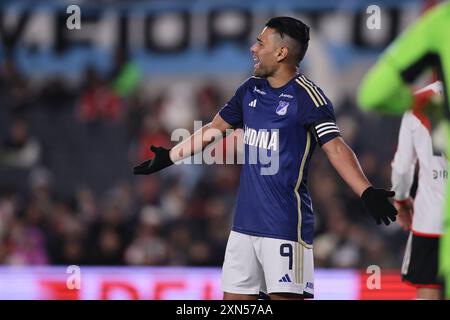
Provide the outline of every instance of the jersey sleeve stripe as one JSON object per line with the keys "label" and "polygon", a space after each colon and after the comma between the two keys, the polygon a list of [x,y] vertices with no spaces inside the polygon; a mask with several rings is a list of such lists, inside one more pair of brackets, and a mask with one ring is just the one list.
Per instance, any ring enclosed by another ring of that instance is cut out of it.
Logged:
{"label": "jersey sleeve stripe", "polygon": [[324,131],[331,129],[335,129],[339,130],[337,126],[333,125],[335,126],[327,126],[322,128],[318,130],[316,130],[317,134],[318,134]]}
{"label": "jersey sleeve stripe", "polygon": [[326,125],[335,125],[335,123],[333,122],[324,122],[322,123],[321,123],[315,126],[315,128],[316,130]]}
{"label": "jersey sleeve stripe", "polygon": [[316,92],[317,92],[324,102],[326,105],[326,100],[321,93],[317,86],[303,75],[301,77],[308,83],[315,88]]}
{"label": "jersey sleeve stripe", "polygon": [[337,129],[332,129],[327,131],[326,131],[319,134],[318,133],[318,138],[320,138],[325,135],[333,132],[339,132],[339,130]]}
{"label": "jersey sleeve stripe", "polygon": [[301,77],[299,78],[298,79],[311,89],[311,91],[317,99],[318,100],[320,105],[324,105],[325,104],[324,102],[317,93],[317,90],[312,85],[307,82]]}
{"label": "jersey sleeve stripe", "polygon": [[319,91],[318,91],[316,86],[310,82],[306,80],[307,79],[303,76],[298,79],[301,81],[309,87],[315,95],[320,103],[322,104],[320,105],[324,105],[326,104],[326,100],[324,99],[323,98]]}
{"label": "jersey sleeve stripe", "polygon": [[308,84],[306,81],[301,78],[299,78],[297,79],[310,89],[312,93],[315,97],[317,100],[319,104],[319,106],[321,106],[325,104],[324,102],[317,93],[317,92],[312,85]]}
{"label": "jersey sleeve stripe", "polygon": [[316,106],[317,107],[321,106],[319,105],[311,91],[310,91],[308,87],[307,87],[297,79],[296,78],[296,82],[306,90]]}

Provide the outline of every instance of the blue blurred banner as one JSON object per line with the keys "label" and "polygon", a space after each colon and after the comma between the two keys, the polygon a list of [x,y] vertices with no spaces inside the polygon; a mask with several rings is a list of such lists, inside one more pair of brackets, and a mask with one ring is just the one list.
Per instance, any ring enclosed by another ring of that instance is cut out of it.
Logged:
{"label": "blue blurred banner", "polygon": [[[108,72],[111,68],[119,50],[134,60],[145,74],[216,73],[242,73],[251,70],[249,47],[268,19],[273,16],[288,15],[302,19],[312,27],[311,40],[323,42],[335,66],[343,67],[362,54],[374,55],[387,46],[398,33],[420,13],[424,1],[379,1],[372,3],[365,1],[250,1],[150,1],[118,2],[106,5],[78,1],[80,12],[80,29],[68,29],[67,21],[73,18],[73,11],[67,10],[70,3],[58,1],[12,1],[0,3],[0,58],[14,57],[23,72],[35,75],[60,74],[77,77],[86,66],[94,66],[101,72]],[[374,30],[367,29],[368,7],[374,3],[381,9],[381,28]]]}

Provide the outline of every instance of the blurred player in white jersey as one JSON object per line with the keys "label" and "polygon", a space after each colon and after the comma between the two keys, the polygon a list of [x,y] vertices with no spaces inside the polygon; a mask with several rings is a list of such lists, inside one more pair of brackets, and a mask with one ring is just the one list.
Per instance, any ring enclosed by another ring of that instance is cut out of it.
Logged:
{"label": "blurred player in white jersey", "polygon": [[[442,98],[442,82],[436,81],[415,93],[414,105],[411,111],[405,112],[402,119],[399,136],[398,147],[392,166],[392,190],[396,192],[395,202],[398,212],[398,223],[406,230],[411,230],[407,244],[402,269],[402,280],[417,288],[417,299],[441,299],[441,285],[437,277],[438,271],[438,247],[439,239],[443,232],[443,212],[445,187],[447,178],[446,157],[437,145],[432,137],[437,132],[439,123],[435,121],[439,116],[440,109],[438,100]],[[410,196],[410,191],[413,181],[416,164],[419,164],[418,187],[414,201]]]}

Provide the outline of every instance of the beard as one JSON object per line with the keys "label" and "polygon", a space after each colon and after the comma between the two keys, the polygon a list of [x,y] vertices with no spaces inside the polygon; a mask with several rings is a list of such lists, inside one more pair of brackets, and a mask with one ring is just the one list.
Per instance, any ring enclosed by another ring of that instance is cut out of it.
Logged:
{"label": "beard", "polygon": [[272,73],[272,72],[269,68],[262,66],[260,62],[256,66],[253,71],[253,75],[257,77],[265,78],[269,77]]}

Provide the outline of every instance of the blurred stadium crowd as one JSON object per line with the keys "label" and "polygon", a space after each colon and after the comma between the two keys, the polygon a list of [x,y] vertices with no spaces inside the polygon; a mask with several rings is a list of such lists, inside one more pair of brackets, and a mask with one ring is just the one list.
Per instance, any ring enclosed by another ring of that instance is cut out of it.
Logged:
{"label": "blurred stadium crowd", "polygon": [[[232,219],[233,207],[239,181],[239,165],[174,165],[162,174],[140,177],[132,176],[132,166],[151,156],[148,147],[152,144],[171,147],[170,134],[174,128],[192,128],[194,119],[208,122],[229,97],[223,83],[206,80],[201,86],[193,88],[187,83],[180,83],[151,95],[147,94],[137,67],[121,56],[114,71],[107,75],[97,73],[94,67],[85,70],[84,79],[77,84],[56,76],[33,82],[23,77],[10,57],[1,61],[0,76],[0,263],[12,265],[166,265],[221,266]],[[316,150],[309,173],[309,185],[316,213],[315,260],[317,267],[346,267],[365,268],[373,263],[386,268],[399,268],[407,235],[397,225],[378,227],[364,211],[360,201],[337,175],[320,150]],[[351,97],[336,107],[339,125],[347,142],[354,150],[371,182],[376,186],[390,187],[390,161],[394,155],[399,119],[359,113]]]}

